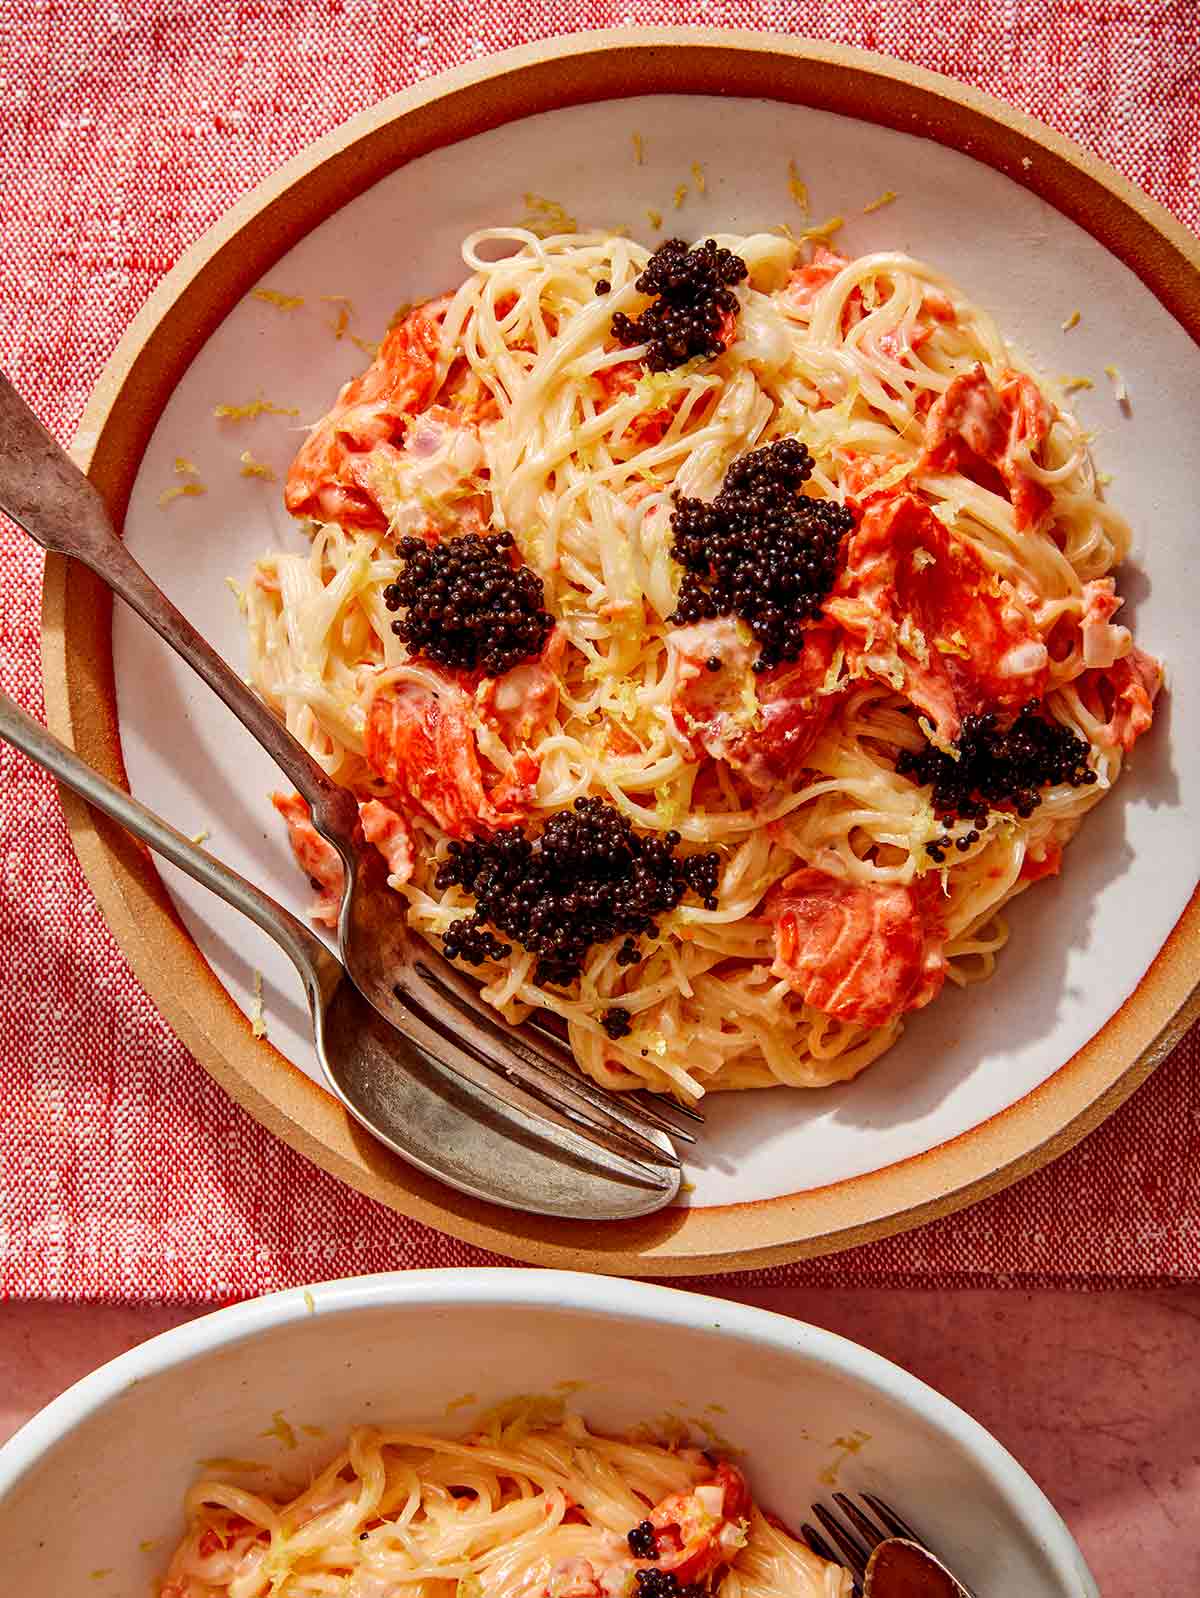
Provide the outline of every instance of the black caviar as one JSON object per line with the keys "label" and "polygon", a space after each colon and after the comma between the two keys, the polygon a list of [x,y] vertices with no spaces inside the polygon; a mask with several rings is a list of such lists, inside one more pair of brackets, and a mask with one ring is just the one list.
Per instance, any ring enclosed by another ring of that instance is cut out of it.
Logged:
{"label": "black caviar", "polygon": [[622,312],[614,314],[610,330],[624,347],[646,344],[645,365],[655,373],[681,366],[693,358],[714,359],[726,348],[719,334],[726,315],[737,315],[738,303],[731,286],[747,278],[748,269],[743,259],[709,239],[690,251],[683,239],[668,239],[654,251],[635,285],[641,293],[657,297],[635,320]]}
{"label": "black caviar", "polygon": [[652,1566],[635,1570],[636,1598],[707,1598],[707,1589],[701,1584],[681,1584],[675,1572]]}
{"label": "black caviar", "polygon": [[832,501],[814,499],[801,492],[815,465],[805,445],[795,438],[786,438],[740,457],[727,471],[721,491],[712,502],[680,497],[671,518],[673,558],[686,568],[672,622],[679,626],[732,614],[744,618],[762,649],[753,669],[760,672],[799,655],[804,647],[804,623],[818,613],[836,578],[841,541],[854,525],[853,511]]}
{"label": "black caviar", "polygon": [[644,1520],[629,1531],[627,1541],[630,1551],[635,1557],[652,1560],[657,1559],[659,1552],[655,1529],[649,1520]]}
{"label": "black caviar", "polygon": [[628,1036],[632,1029],[632,1016],[630,1011],[623,1007],[615,1006],[606,1010],[601,1017],[601,1027],[611,1040],[616,1041],[623,1037]]}
{"label": "black caviar", "polygon": [[615,807],[597,798],[580,798],[572,809],[554,815],[531,837],[514,825],[470,842],[453,842],[434,879],[437,891],[458,885],[476,898],[474,913],[451,923],[444,935],[445,956],[474,965],[511,954],[511,946],[500,942],[492,928],[539,956],[534,981],[565,985],[579,976],[589,948],[617,937],[631,938],[656,935],[655,918],[674,909],[689,888],[715,910],[719,857],[715,852],[678,857],[679,833],[641,836]]}
{"label": "black caviar", "polygon": [[450,669],[481,670],[496,676],[540,652],[555,622],[543,607],[544,589],[541,578],[526,564],[513,564],[514,541],[510,532],[487,535],[467,534],[432,545],[417,537],[404,537],[396,547],[404,567],[399,577],[383,589],[383,601],[389,612],[403,608],[406,615],[392,622],[392,630],[410,650]]}
{"label": "black caviar", "polygon": [[901,751],[896,771],[932,788],[932,806],[938,817],[967,819],[974,823],[972,830],[956,840],[945,834],[925,845],[928,853],[940,862],[952,843],[962,851],[979,838],[976,829],[985,825],[989,809],[1006,808],[1027,819],[1042,801],[1041,789],[1062,782],[1074,787],[1093,785],[1098,778],[1088,764],[1089,745],[1070,729],[1046,716],[1038,700],[1029,700],[1007,728],[1001,728],[996,712],[965,716],[955,747],[956,757],[928,744],[920,752]]}

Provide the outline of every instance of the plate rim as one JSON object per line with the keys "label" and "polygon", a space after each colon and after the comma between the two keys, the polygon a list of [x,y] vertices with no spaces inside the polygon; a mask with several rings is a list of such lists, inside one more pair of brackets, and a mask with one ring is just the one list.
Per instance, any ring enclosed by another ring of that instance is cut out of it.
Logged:
{"label": "plate rim", "polygon": [[[1200,344],[1200,242],[1172,215],[1099,159],[1013,107],[951,79],[873,52],[788,35],[687,27],[595,30],[538,41],[439,74],[369,107],[312,143],[236,202],[187,250],[138,312],[96,382],[70,450],[104,495],[118,524],[163,402],[227,312],[299,238],[403,162],[494,127],[551,109],[642,94],[725,94],[829,110],[928,138],[980,160],[1036,192],[1128,265],[1190,335]],[[476,1246],[538,1264],[629,1275],[681,1276],[769,1267],[898,1234],[973,1204],[1050,1162],[1100,1124],[1152,1072],[1200,1013],[1200,887],[1131,995],[1082,1047],[1035,1089],[984,1122],[921,1154],[824,1187],[737,1204],[678,1210],[606,1226],[524,1215],[454,1193],[375,1144],[328,1093],[265,1040],[252,1039],[250,1025],[186,931],[150,856],[119,829],[62,792],[71,841],[103,914],[139,981],[173,1030],[221,1087],[270,1131],[329,1173],[384,1205]],[[48,725],[100,771],[127,788],[116,710],[109,593],[84,567],[49,556],[44,580],[42,646]]]}

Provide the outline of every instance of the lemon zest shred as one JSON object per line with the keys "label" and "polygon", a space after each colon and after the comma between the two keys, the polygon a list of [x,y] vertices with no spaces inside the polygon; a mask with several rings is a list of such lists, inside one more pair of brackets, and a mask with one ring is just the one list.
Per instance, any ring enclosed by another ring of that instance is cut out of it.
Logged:
{"label": "lemon zest shred", "polygon": [[174,462],[174,469],[177,474],[182,475],[198,475],[199,469],[192,461],[185,457],[181,456],[176,456]]}
{"label": "lemon zest shred", "polygon": [[845,224],[845,218],[839,214],[830,217],[824,223],[802,230],[798,235],[799,239],[810,240],[827,240],[839,231]]}
{"label": "lemon zest shred", "polygon": [[883,192],[880,196],[863,207],[863,214],[871,214],[894,202],[898,197],[896,192],[889,189]]}
{"label": "lemon zest shred", "polygon": [[788,164],[788,187],[792,198],[804,215],[808,216],[810,207],[809,192],[807,185],[800,177],[794,158],[790,158]]}
{"label": "lemon zest shred", "polygon": [[297,1446],[296,1432],[284,1416],[282,1410],[276,1410],[272,1416],[272,1425],[259,1435],[264,1438],[275,1438],[290,1450]]}
{"label": "lemon zest shred", "polygon": [[632,134],[632,141],[634,153],[635,164],[639,165],[644,165],[645,153],[645,142],[643,136],[635,130]]}
{"label": "lemon zest shred", "polygon": [[303,306],[305,302],[303,296],[289,295],[273,289],[257,288],[251,291],[252,297],[260,301],[271,305],[283,311],[291,312]]}
{"label": "lemon zest shred", "polygon": [[1113,385],[1115,398],[1119,406],[1125,407],[1129,406],[1129,392],[1119,369],[1116,365],[1110,364],[1104,367],[1105,374],[1109,377]]}
{"label": "lemon zest shred", "polygon": [[381,347],[379,343],[364,339],[354,334],[349,335],[350,342],[373,359],[378,356]]}
{"label": "lemon zest shred", "polygon": [[1064,394],[1070,394],[1077,391],[1090,390],[1094,388],[1094,383],[1089,377],[1076,375],[1078,376],[1064,376],[1059,379]]}
{"label": "lemon zest shred", "polygon": [[206,487],[200,482],[189,481],[172,486],[161,493],[158,501],[160,508],[165,508],[174,501],[180,498],[203,496],[207,491]]}
{"label": "lemon zest shred", "polygon": [[663,216],[661,212],[653,208],[649,208],[645,213],[650,223],[651,227],[657,230],[662,228],[663,220]]}
{"label": "lemon zest shred", "polygon": [[1064,332],[1069,331],[1078,325],[1081,319],[1081,314],[1079,310],[1075,308],[1061,325]]}
{"label": "lemon zest shred", "polygon": [[256,460],[248,449],[240,454],[240,475],[249,478],[258,478],[272,482],[276,480],[276,473],[270,465]]}
{"label": "lemon zest shred", "polygon": [[572,233],[578,231],[578,221],[567,213],[561,203],[532,192],[526,191],[523,197],[528,213],[520,225],[537,236],[544,238],[560,233]]}
{"label": "lemon zest shred", "polygon": [[685,183],[681,183],[676,188],[673,195],[673,206],[676,210],[681,209],[688,195],[688,185]]}
{"label": "lemon zest shred", "polygon": [[690,171],[698,193],[704,195],[707,191],[707,181],[703,166],[698,162],[692,162]]}
{"label": "lemon zest shred", "polygon": [[290,417],[298,417],[299,409],[292,407],[280,407],[267,400],[255,400],[243,405],[220,404],[215,407],[213,413],[216,418],[236,421],[253,419],[262,414]]}

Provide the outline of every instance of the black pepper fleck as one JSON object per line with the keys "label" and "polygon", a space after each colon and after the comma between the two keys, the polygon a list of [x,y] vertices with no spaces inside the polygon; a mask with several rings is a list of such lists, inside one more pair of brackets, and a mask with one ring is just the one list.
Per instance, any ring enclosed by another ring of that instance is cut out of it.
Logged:
{"label": "black pepper fleck", "polygon": [[555,815],[529,837],[518,827],[508,827],[466,843],[453,842],[434,879],[437,891],[458,885],[475,898],[474,912],[451,923],[443,937],[445,956],[474,965],[506,956],[512,949],[495,937],[498,931],[538,956],[534,981],[563,985],[578,977],[590,947],[623,936],[618,963],[632,963],[638,957],[634,938],[657,934],[655,918],[674,909],[689,889],[711,908],[715,908],[720,857],[714,852],[677,857],[678,833],[641,836],[614,806],[596,798],[581,798],[572,809]]}
{"label": "black pepper fleck", "polygon": [[786,438],[741,457],[727,470],[721,491],[712,502],[679,497],[671,517],[673,558],[686,569],[671,623],[683,625],[732,614],[744,618],[762,649],[753,669],[763,671],[799,655],[804,646],[804,622],[817,615],[836,578],[841,541],[854,525],[853,511],[832,501],[814,499],[801,492],[815,465],[805,445],[795,438]]}
{"label": "black pepper fleck", "polygon": [[635,285],[640,292],[656,298],[635,320],[620,311],[613,316],[611,327],[614,338],[625,347],[646,344],[645,364],[651,371],[660,372],[678,367],[695,358],[714,359],[725,351],[720,329],[727,316],[736,316],[739,306],[731,287],[748,277],[748,269],[743,259],[709,239],[691,251],[683,240],[674,237],[657,247]]}
{"label": "black pepper fleck", "polygon": [[399,577],[383,589],[383,601],[389,612],[404,609],[406,615],[392,622],[392,628],[413,654],[420,654],[449,669],[482,670],[494,676],[539,653],[555,622],[543,607],[544,589],[541,578],[526,564],[514,564],[514,540],[509,532],[488,535],[466,534],[432,546],[415,536],[401,539],[396,550],[404,565]]}

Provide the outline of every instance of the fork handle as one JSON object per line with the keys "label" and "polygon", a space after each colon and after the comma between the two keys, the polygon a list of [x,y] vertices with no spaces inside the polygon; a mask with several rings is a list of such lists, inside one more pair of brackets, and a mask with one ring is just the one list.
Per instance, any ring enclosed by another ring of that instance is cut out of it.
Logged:
{"label": "fork handle", "polygon": [[358,806],[349,792],[337,785],[251,688],[208,643],[156,585],[118,537],[101,494],[44,427],[4,374],[0,371],[0,507],[47,551],[80,560],[155,630],[217,694],[276,763],[311,808],[314,827],[336,847],[350,866]]}
{"label": "fork handle", "polygon": [[250,882],[181,834],[170,824],[99,773],[26,712],[6,693],[0,690],[0,739],[14,746],[90,804],[254,922],[278,944],[296,966],[312,1002],[340,975],[340,969],[322,942],[291,913]]}

